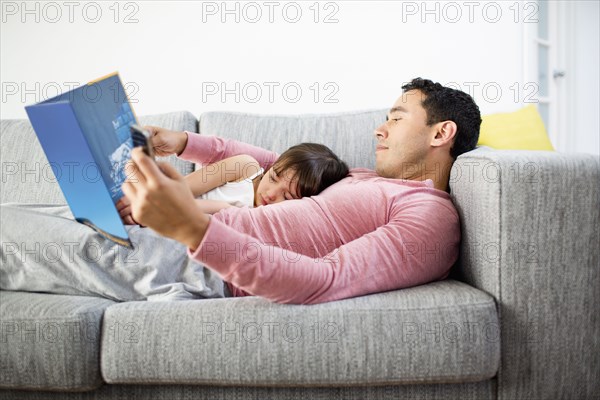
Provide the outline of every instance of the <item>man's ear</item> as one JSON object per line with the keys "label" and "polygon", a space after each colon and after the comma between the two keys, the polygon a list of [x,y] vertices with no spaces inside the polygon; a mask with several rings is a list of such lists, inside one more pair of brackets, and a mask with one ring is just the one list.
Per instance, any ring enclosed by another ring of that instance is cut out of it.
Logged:
{"label": "man's ear", "polygon": [[451,121],[444,121],[436,124],[436,133],[431,143],[432,146],[437,147],[443,146],[447,144],[451,146],[453,142],[456,135],[457,130],[457,126],[455,122]]}

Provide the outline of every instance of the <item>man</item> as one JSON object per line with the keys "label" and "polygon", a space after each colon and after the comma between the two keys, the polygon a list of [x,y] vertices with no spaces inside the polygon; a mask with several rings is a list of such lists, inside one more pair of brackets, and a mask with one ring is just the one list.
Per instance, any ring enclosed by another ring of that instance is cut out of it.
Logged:
{"label": "man", "polygon": [[[218,273],[235,296],[258,295],[275,302],[311,304],[413,286],[445,278],[457,258],[460,239],[459,217],[447,192],[451,166],[458,155],[476,147],[481,119],[479,109],[469,94],[418,78],[403,86],[403,93],[390,110],[386,121],[374,132],[378,142],[376,150],[376,171],[353,169],[349,176],[316,196],[252,209],[226,209],[212,217],[200,212],[182,176],[168,163],[156,164],[139,149],[133,151],[132,160],[136,173],[135,182],[127,181],[122,187],[127,199],[119,204],[123,220],[136,221],[187,246],[188,256]],[[208,162],[242,153],[251,154],[266,170],[276,157],[274,153],[238,142],[183,132],[171,132],[153,128],[153,144],[162,156],[175,153],[181,158],[197,162]]]}

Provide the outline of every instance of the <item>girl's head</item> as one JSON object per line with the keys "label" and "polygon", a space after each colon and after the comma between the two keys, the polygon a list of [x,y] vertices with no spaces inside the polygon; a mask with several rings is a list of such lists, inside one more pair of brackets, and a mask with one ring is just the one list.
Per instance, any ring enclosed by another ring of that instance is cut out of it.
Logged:
{"label": "girl's head", "polygon": [[313,143],[302,143],[291,147],[282,154],[268,171],[263,176],[256,190],[255,197],[255,206],[277,203],[281,201],[316,195],[329,186],[345,177],[350,172],[345,162],[341,160],[325,145]]}

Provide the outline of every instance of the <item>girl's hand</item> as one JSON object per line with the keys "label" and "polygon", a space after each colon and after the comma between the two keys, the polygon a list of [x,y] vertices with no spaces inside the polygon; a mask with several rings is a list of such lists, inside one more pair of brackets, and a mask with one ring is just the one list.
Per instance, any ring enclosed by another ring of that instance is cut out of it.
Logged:
{"label": "girl's hand", "polygon": [[185,132],[173,131],[158,127],[152,126],[143,126],[151,135],[151,142],[153,146],[155,154],[162,157],[171,155],[172,154],[181,155],[187,144],[187,135]]}
{"label": "girl's hand", "polygon": [[130,200],[124,195],[122,198],[117,201],[116,206],[120,216],[122,220],[125,225],[137,225],[137,222],[133,220]]}

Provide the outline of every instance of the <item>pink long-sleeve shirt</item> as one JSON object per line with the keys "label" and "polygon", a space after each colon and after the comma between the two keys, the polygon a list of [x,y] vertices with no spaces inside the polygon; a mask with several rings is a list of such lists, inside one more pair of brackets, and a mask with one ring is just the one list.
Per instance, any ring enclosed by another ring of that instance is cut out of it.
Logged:
{"label": "pink long-sleeve shirt", "polygon": [[[351,169],[349,176],[315,196],[254,208],[227,208],[212,216],[204,238],[195,251],[188,250],[188,256],[217,272],[228,285],[234,296],[256,295],[278,303],[314,304],[414,286],[446,278],[458,255],[460,236],[459,217],[448,193],[434,188],[433,180],[419,181],[382,178],[369,169]],[[276,153],[237,141],[187,132],[188,142],[180,158],[205,165],[238,154],[250,154],[267,170],[278,157]]]}

